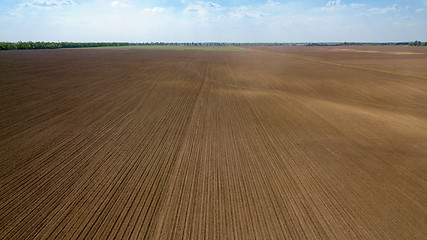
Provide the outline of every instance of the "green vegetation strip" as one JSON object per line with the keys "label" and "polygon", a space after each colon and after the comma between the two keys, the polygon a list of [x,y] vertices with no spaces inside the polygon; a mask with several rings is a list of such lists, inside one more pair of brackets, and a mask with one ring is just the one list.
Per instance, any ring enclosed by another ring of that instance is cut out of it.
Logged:
{"label": "green vegetation strip", "polygon": [[218,47],[192,46],[111,46],[113,47],[107,46],[109,47],[104,47],[84,48],[85,49],[124,49],[122,50],[131,49],[149,49],[170,50],[200,50],[219,51],[243,51],[247,50],[245,48],[237,47]]}

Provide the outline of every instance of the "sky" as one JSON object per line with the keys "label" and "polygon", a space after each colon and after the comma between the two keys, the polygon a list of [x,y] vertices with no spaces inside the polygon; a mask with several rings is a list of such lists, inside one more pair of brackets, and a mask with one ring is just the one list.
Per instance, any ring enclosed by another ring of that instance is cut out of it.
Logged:
{"label": "sky", "polygon": [[0,0],[0,41],[56,41],[92,42],[111,41],[136,42],[307,42],[374,42],[427,41],[427,0],[275,0],[210,0],[204,1],[190,0],[32,0]]}

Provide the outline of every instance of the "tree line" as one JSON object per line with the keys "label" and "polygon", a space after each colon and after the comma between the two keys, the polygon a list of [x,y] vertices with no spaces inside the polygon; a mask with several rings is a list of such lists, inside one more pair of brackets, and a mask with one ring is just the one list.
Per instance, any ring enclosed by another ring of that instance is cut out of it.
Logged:
{"label": "tree line", "polygon": [[8,42],[0,42],[0,50],[29,49],[46,49],[69,48],[109,47],[118,46],[163,46],[167,45],[178,46],[328,46],[363,45],[398,45],[421,46],[427,46],[427,42],[416,41],[412,42],[402,42],[380,43],[371,43],[349,42],[325,43],[282,43],[278,42],[268,43],[238,43],[216,42],[188,42],[184,43],[170,42],[142,42],[138,43],[120,42],[31,42],[33,41],[25,42],[20,41],[16,43]]}
{"label": "tree line", "polygon": [[427,46],[427,42],[422,43],[421,41],[416,41],[412,42],[408,45],[413,46]]}
{"label": "tree line", "polygon": [[25,42],[20,41],[16,43],[6,42],[0,42],[0,50],[26,49],[45,49],[68,48],[80,48],[97,47],[120,46],[127,46],[130,44],[126,42],[31,42],[33,41]]}
{"label": "tree line", "polygon": [[343,42],[329,43],[310,43],[302,44],[300,45],[313,46],[351,46],[370,46],[368,45],[375,46],[379,45],[384,46],[427,46],[427,42],[415,41],[413,42],[364,42]]}

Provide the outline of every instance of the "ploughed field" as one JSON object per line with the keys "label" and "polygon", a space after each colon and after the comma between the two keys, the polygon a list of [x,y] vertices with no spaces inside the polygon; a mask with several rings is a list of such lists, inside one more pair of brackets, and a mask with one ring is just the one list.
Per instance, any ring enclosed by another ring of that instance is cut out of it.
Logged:
{"label": "ploughed field", "polygon": [[243,51],[104,49],[1,51],[0,59],[0,239],[106,239],[420,239],[427,237],[427,72],[427,48],[378,47],[254,47]]}

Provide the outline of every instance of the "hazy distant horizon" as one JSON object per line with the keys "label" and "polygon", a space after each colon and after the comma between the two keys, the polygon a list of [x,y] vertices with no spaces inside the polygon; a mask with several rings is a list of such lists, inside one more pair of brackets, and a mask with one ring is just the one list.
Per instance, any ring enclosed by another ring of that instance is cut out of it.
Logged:
{"label": "hazy distant horizon", "polygon": [[264,43],[303,43],[316,42],[320,43],[347,42],[369,43],[427,41],[427,0],[396,0],[392,1],[378,0],[373,1],[359,0],[317,0],[313,1],[303,0],[296,1],[264,0],[254,0],[250,1],[234,0],[229,1],[221,0],[196,1],[190,0],[172,1],[168,0],[148,1],[124,0],[6,0],[0,2],[0,41],[15,42],[22,41],[71,42],[187,42]]}
{"label": "hazy distant horizon", "polygon": [[[8,42],[12,43],[25,42],[55,42],[53,43],[61,42],[84,43],[117,43],[140,44],[147,44],[147,45],[151,44],[155,45],[156,44],[210,44],[339,44],[348,43],[348,45],[357,44],[390,44],[407,43],[411,43],[415,41],[419,41],[418,39],[417,40],[399,41],[372,42],[367,42],[347,41],[337,42],[339,41],[331,42],[306,42],[308,41],[302,42],[211,42],[213,41],[207,42],[175,42],[177,41],[169,42],[155,41],[151,42],[147,42],[117,41],[62,41],[44,41],[32,40],[24,41],[20,40],[16,41],[0,41],[1,42]],[[422,43],[427,42],[427,41],[420,41]]]}

